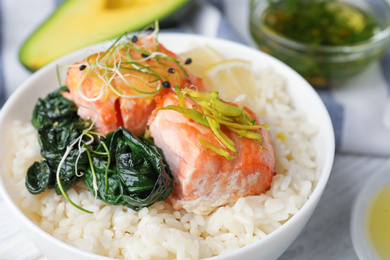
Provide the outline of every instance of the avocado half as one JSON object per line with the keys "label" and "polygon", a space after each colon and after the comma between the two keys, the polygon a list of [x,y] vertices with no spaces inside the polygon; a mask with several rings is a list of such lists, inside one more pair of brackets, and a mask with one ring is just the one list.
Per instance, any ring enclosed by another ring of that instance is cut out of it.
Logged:
{"label": "avocado half", "polygon": [[124,33],[139,30],[152,23],[156,20],[160,20],[160,26],[171,25],[179,21],[191,10],[192,0],[65,0],[47,20],[25,41],[20,50],[19,55],[20,62],[30,71],[35,71],[52,61],[68,53],[89,45],[118,37]]}

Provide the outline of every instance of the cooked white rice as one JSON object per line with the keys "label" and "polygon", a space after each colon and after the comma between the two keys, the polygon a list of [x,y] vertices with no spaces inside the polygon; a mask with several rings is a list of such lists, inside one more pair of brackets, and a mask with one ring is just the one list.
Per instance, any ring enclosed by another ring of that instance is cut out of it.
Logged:
{"label": "cooked white rice", "polygon": [[[31,195],[25,187],[25,175],[28,168],[33,162],[40,159],[40,148],[37,141],[37,132],[30,123],[14,122],[10,134],[10,150],[12,150],[12,166],[10,166],[8,184],[12,186],[13,195],[23,212],[45,231],[59,239],[74,246],[93,253],[120,259],[200,259],[223,254],[248,245],[264,237],[282,225],[298,211],[307,200],[317,179],[316,173],[315,154],[311,139],[316,132],[316,128],[308,123],[304,115],[292,107],[282,78],[269,68],[259,73],[259,88],[255,111],[269,125],[275,151],[277,175],[273,179],[272,188],[265,194],[240,199],[234,204],[221,207],[208,216],[197,215],[183,210],[176,212],[168,202],[160,202],[136,212],[121,206],[111,206],[95,198],[82,182],[68,192],[70,199],[82,207],[95,213],[89,214],[81,211],[68,203],[63,196],[57,196],[52,189],[39,195]],[[282,131],[286,137],[285,141],[280,140],[276,135]]]}

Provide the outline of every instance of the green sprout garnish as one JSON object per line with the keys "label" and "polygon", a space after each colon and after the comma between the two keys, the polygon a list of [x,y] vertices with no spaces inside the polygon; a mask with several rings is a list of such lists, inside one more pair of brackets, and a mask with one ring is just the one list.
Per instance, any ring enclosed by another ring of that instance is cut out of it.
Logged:
{"label": "green sprout garnish", "polygon": [[[188,73],[180,62],[174,58],[169,56],[165,53],[159,51],[159,45],[157,37],[159,28],[158,21],[153,24],[131,38],[126,33],[116,39],[107,49],[100,53],[95,53],[85,58],[85,64],[82,64],[84,73],[81,79],[75,88],[83,99],[90,102],[94,102],[100,99],[108,89],[112,91],[116,96],[126,98],[142,98],[155,95],[165,87],[170,87],[169,80],[171,74],[177,75],[179,82],[182,77],[189,77]],[[81,90],[83,84],[92,72],[103,82],[101,86],[92,97],[87,97]],[[146,49],[139,44],[139,40],[148,28],[154,28],[154,31],[145,36],[151,38],[152,45]],[[112,83],[114,79],[119,79],[132,91],[128,95],[123,89],[119,88]],[[144,82],[145,89],[137,88],[129,79],[129,77],[135,78]],[[156,70],[161,69],[169,68],[172,66],[177,66],[175,72],[162,75]],[[138,59],[131,56],[129,51],[134,51],[139,53],[141,57]],[[141,76],[131,72],[143,73],[146,77]],[[152,59],[156,62],[154,65],[147,62]],[[81,65],[67,65],[59,67],[72,67]]]}
{"label": "green sprout garnish", "polygon": [[[224,102],[219,97],[219,93],[215,91],[208,93],[203,93],[190,89],[185,89],[181,90],[178,86],[175,89],[179,102],[179,106],[173,105],[169,105],[165,107],[158,107],[157,110],[173,110],[180,113],[189,118],[211,129],[216,138],[222,143],[225,149],[219,148],[204,140],[199,136],[199,140],[202,145],[229,159],[235,158],[229,152],[238,153],[233,140],[231,139],[224,133],[223,128],[227,129],[239,135],[239,138],[246,138],[258,140],[261,148],[266,150],[262,142],[262,136],[252,130],[263,128],[270,129],[265,125],[255,125],[255,119],[251,117],[249,113],[245,110]],[[201,113],[197,109],[185,107],[184,97],[190,99],[196,103],[201,109]]]}

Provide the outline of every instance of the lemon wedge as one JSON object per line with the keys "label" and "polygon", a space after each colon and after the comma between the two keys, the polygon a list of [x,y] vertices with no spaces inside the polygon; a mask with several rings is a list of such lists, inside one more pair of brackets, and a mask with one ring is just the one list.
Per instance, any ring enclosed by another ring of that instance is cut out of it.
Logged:
{"label": "lemon wedge", "polygon": [[240,95],[244,93],[249,97],[256,97],[256,92],[255,79],[253,74],[251,62],[243,60],[237,59],[228,59],[230,60],[225,60],[214,63],[205,69],[203,72],[204,73],[206,82],[214,88],[212,89],[219,91],[222,98],[227,99]]}
{"label": "lemon wedge", "polygon": [[198,46],[191,49],[181,54],[182,57],[187,58],[191,58],[192,62],[186,66],[191,73],[198,77],[203,78],[205,77],[204,73],[204,69],[208,67],[209,67],[215,63],[222,62],[220,61],[224,60],[223,56],[211,47],[207,45],[203,45],[205,46]]}

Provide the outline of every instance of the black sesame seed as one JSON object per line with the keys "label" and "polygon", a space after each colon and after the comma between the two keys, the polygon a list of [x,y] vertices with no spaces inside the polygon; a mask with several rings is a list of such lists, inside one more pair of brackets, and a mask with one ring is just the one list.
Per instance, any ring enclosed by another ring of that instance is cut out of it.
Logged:
{"label": "black sesame seed", "polygon": [[192,61],[191,57],[190,59],[189,57],[187,60],[186,58],[185,64],[187,65],[191,63]]}
{"label": "black sesame seed", "polygon": [[170,88],[171,86],[169,82],[168,81],[164,81],[163,84],[164,87],[166,88]]}
{"label": "black sesame seed", "polygon": [[99,137],[100,141],[105,142],[106,140],[107,139],[103,136],[101,136]]}
{"label": "black sesame seed", "polygon": [[133,43],[136,43],[138,41],[138,37],[135,35],[133,35],[132,40]]}
{"label": "black sesame seed", "polygon": [[83,66],[82,64],[79,68],[80,71],[84,70],[87,66],[83,64]]}
{"label": "black sesame seed", "polygon": [[172,73],[171,74],[175,73],[175,70],[173,68],[169,68],[168,71],[168,73]]}
{"label": "black sesame seed", "polygon": [[144,53],[142,53],[141,56],[145,58],[149,57],[149,55]]}

